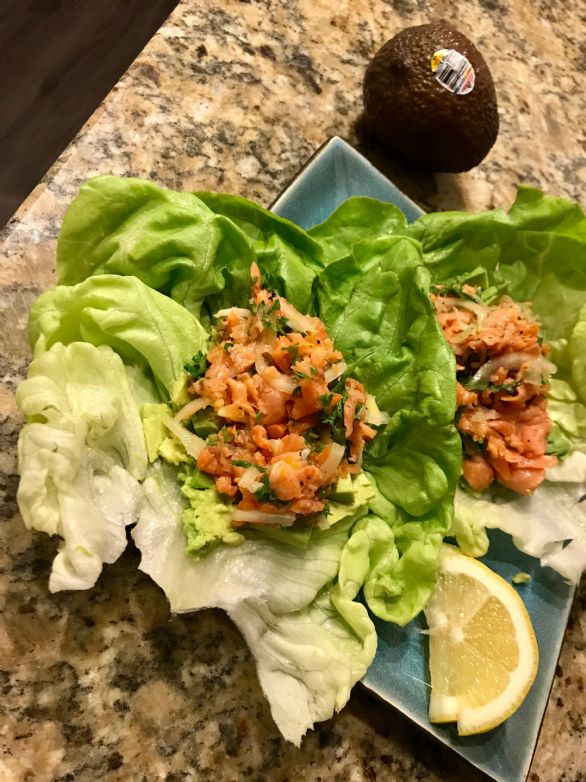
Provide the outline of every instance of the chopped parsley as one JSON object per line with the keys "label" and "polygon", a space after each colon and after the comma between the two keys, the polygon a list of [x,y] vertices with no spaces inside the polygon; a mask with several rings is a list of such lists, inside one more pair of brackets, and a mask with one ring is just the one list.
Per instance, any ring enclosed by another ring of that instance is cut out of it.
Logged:
{"label": "chopped parsley", "polygon": [[496,384],[489,383],[485,389],[493,393],[504,392],[510,394],[516,391],[519,386],[521,385],[521,381],[512,381],[508,383]]}
{"label": "chopped parsley", "polygon": [[203,351],[199,351],[197,354],[193,355],[191,361],[184,365],[185,370],[192,376],[194,380],[197,380],[204,376],[207,370],[208,365],[207,356]]}
{"label": "chopped parsley", "polygon": [[282,316],[277,318],[275,328],[276,333],[280,336],[284,336],[290,332],[291,330],[289,326],[286,318]]}
{"label": "chopped parsley", "polygon": [[270,503],[279,506],[287,504],[280,499],[273,491],[270,487],[269,482],[269,475],[265,472],[262,477],[260,486],[254,493],[255,498],[261,503]]}

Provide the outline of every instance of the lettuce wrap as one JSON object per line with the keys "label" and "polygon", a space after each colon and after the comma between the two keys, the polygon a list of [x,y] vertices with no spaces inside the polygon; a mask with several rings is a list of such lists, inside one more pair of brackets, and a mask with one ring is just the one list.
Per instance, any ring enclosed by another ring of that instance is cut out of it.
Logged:
{"label": "lettuce wrap", "polygon": [[549,450],[560,457],[560,464],[546,473],[546,480],[533,496],[523,498],[497,488],[481,499],[459,489],[457,495],[454,531],[462,550],[477,556],[487,552],[488,540],[483,527],[495,527],[511,534],[517,546],[577,584],[586,566],[586,453],[586,216],[579,206],[565,199],[549,197],[532,187],[521,186],[508,214],[499,210],[473,215],[455,212],[423,216],[404,232],[421,241],[425,261],[435,281],[450,285],[471,282],[497,294],[503,292],[518,302],[529,302],[542,326],[542,335],[551,348],[551,358],[558,369],[551,383],[548,407],[554,425]]}
{"label": "lettuce wrap", "polygon": [[[51,589],[84,588],[95,582],[102,562],[112,562],[124,548],[124,525],[134,525],[133,535],[142,555],[140,567],[164,589],[173,611],[193,611],[212,606],[224,608],[239,627],[256,659],[259,679],[282,735],[297,744],[308,728],[339,710],[370,664],[376,651],[376,632],[366,606],[380,618],[404,625],[420,612],[434,586],[441,543],[452,522],[454,493],[460,470],[461,448],[454,424],[456,389],[454,357],[442,334],[428,295],[432,277],[425,265],[420,242],[404,235],[405,222],[398,209],[366,199],[348,205],[329,222],[309,233],[244,199],[210,193],[174,193],[135,178],[99,177],[84,185],[65,217],[57,246],[58,287],[41,295],[31,310],[29,335],[35,358],[18,400],[28,419],[21,436],[21,509],[28,524],[64,538],[64,550],[94,557],[91,577],[68,580],[52,576]],[[180,405],[187,376],[184,365],[210,343],[212,315],[222,307],[248,304],[250,262],[257,262],[265,282],[303,313],[320,316],[349,367],[389,418],[365,453],[362,482],[353,484],[353,502],[336,508],[324,529],[267,531],[245,528],[234,534],[227,527],[221,498],[183,453],[179,442],[166,443],[156,412]],[[85,477],[88,450],[106,460],[102,472],[121,493],[132,483],[132,508],[112,520],[101,506],[103,488]],[[37,487],[32,436],[46,440],[50,468],[43,486]],[[66,388],[48,414],[30,401],[54,386]],[[97,435],[90,395],[102,395],[109,411]],[[96,541],[95,526],[80,516],[94,504],[106,532]],[[57,508],[49,522],[40,515],[43,490]],[[74,435],[76,452],[58,448],[62,432]],[[86,505],[62,511],[71,493],[80,492]],[[53,464],[55,452],[64,454],[59,465]],[[59,358],[80,351],[76,361]],[[63,570],[56,559],[54,575]]]}
{"label": "lettuce wrap", "polygon": [[535,188],[521,185],[510,211],[495,210],[482,213],[452,212],[426,214],[410,225],[394,213],[395,208],[366,198],[351,198],[325,221],[308,232],[324,244],[326,258],[339,258],[365,241],[365,227],[372,226],[368,241],[382,240],[390,234],[412,237],[421,244],[424,262],[431,274],[433,283],[460,290],[465,283],[481,287],[486,302],[506,293],[515,301],[529,303],[542,326],[543,337],[549,344],[557,372],[552,380],[547,407],[554,425],[549,441],[549,452],[559,456],[560,464],[547,472],[547,479],[533,496],[521,497],[498,487],[479,496],[459,488],[456,495],[456,511],[452,529],[462,550],[474,556],[484,555],[489,546],[486,528],[499,528],[512,535],[517,546],[576,584],[586,566],[586,435],[586,218],[580,206],[562,198],[548,197]]}

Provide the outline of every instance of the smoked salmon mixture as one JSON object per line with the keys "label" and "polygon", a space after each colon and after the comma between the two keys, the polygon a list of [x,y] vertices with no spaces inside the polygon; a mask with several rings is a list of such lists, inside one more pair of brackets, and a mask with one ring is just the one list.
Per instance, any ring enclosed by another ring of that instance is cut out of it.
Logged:
{"label": "smoked salmon mixture", "polygon": [[198,469],[214,478],[217,492],[235,505],[233,525],[249,523],[288,526],[299,518],[309,524],[327,509],[328,494],[338,479],[360,471],[364,446],[375,437],[384,417],[360,382],[344,375],[346,368],[342,354],[335,348],[321,320],[301,314],[282,297],[262,286],[258,266],[251,266],[252,294],[249,308],[233,307],[216,313],[216,343],[205,356],[198,357],[189,369],[193,379],[188,389],[193,401],[186,405],[184,417],[198,413],[214,416],[220,426],[207,439],[197,458]]}
{"label": "smoked salmon mixture", "polygon": [[494,305],[486,305],[480,298],[478,289],[466,284],[460,293],[447,292],[437,285],[432,297],[443,332],[455,353],[457,366],[457,427],[462,437],[464,450],[463,476],[473,490],[484,491],[495,481],[518,493],[531,494],[543,480],[546,469],[557,464],[556,457],[547,454],[548,438],[552,425],[547,409],[548,380],[556,368],[547,358],[549,350],[540,338],[538,322],[532,317],[528,308],[503,297]]}

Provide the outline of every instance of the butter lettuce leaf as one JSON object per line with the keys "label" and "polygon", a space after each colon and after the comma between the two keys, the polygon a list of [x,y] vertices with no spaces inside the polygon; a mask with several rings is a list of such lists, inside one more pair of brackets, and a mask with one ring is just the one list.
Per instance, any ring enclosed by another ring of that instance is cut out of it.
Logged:
{"label": "butter lettuce leaf", "polygon": [[241,197],[210,192],[199,192],[198,197],[214,212],[228,218],[238,226],[248,237],[263,277],[263,284],[285,296],[290,303],[304,313],[309,314],[313,309],[312,288],[316,275],[324,266],[322,245],[313,239],[297,225],[276,215],[254,203]]}
{"label": "butter lettuce leaf", "polygon": [[166,190],[146,180],[111,176],[100,176],[86,181],[65,215],[57,246],[57,265],[58,283],[65,285],[74,285],[94,275],[114,274],[137,277],[149,287],[166,293],[198,315],[205,299],[209,298],[212,311],[231,305],[244,306],[249,296],[249,267],[255,256],[248,239],[233,221],[214,213],[195,194]]}
{"label": "butter lettuce leaf", "polygon": [[308,234],[322,246],[325,264],[329,264],[351,254],[353,245],[366,240],[370,241],[396,233],[400,233],[402,229],[406,228],[407,222],[404,214],[397,206],[367,197],[351,197],[345,201],[323,222],[309,229]]}
{"label": "butter lettuce leaf", "polygon": [[368,564],[366,541],[349,536],[351,523],[342,522],[325,531],[315,532],[306,549],[267,539],[247,540],[238,546],[216,546],[206,557],[196,558],[187,553],[181,519],[183,508],[177,478],[172,467],[158,463],[153,467],[143,486],[148,501],[132,534],[141,552],[141,568],[165,591],[173,612],[192,611],[216,606],[227,611],[244,636],[256,660],[259,679],[277,725],[285,738],[299,746],[303,734],[317,721],[328,718],[347,702],[352,687],[364,674],[376,653],[376,633],[365,607],[354,600],[365,577]]}
{"label": "butter lettuce leaf", "polygon": [[[420,246],[411,240],[392,236],[353,244],[350,256],[331,263],[318,279],[317,294],[319,313],[348,366],[348,374],[361,380],[390,420],[365,451],[363,467],[373,479],[379,498],[372,506],[376,516],[359,522],[373,541],[373,566],[364,591],[368,605],[379,617],[405,625],[422,609],[434,585],[441,541],[450,526],[453,497],[461,466],[461,444],[454,426],[456,380],[454,356],[443,336],[429,298],[430,275],[422,262]],[[381,523],[388,525],[389,532],[382,530]]]}
{"label": "butter lettuce leaf", "polygon": [[49,585],[51,591],[89,588],[95,584],[104,563],[115,562],[126,546],[125,526],[136,521],[143,492],[139,483],[146,475],[147,453],[139,412],[121,359],[108,347],[76,342],[66,346],[58,343],[30,363],[28,378],[18,386],[16,401],[28,420],[21,432],[18,444],[20,479],[17,498],[25,526],[64,539],[52,567]]}
{"label": "butter lettuce leaf", "polygon": [[144,375],[152,377],[164,396],[171,397],[174,389],[186,374],[183,366],[193,353],[207,348],[208,334],[197,319],[185,308],[168,297],[152,289],[135,277],[125,277],[113,275],[98,275],[76,285],[62,285],[42,293],[31,308],[29,320],[29,341],[37,356],[58,342],[65,344],[82,341],[95,345],[109,345],[130,365],[136,366]]}
{"label": "butter lettuce leaf", "polygon": [[[357,599],[362,589],[369,608],[382,618],[405,625],[422,608],[434,584],[441,541],[449,527],[461,456],[455,425],[455,367],[429,299],[430,276],[418,241],[402,235],[408,230],[397,208],[367,199],[353,199],[309,233],[244,199],[210,193],[174,193],[137,179],[99,177],[86,183],[67,213],[58,242],[58,287],[41,295],[31,311],[29,334],[36,362],[82,343],[89,353],[115,357],[72,384],[79,406],[63,388],[55,419],[42,418],[42,389],[24,386],[22,400],[30,420],[22,440],[22,507],[31,507],[28,522],[64,538],[63,556],[56,565],[52,589],[93,584],[104,561],[113,561],[125,543],[124,525],[139,519],[132,535],[141,551],[141,568],[163,588],[174,612],[216,607],[226,610],[240,628],[254,654],[261,683],[282,734],[298,745],[306,729],[343,707],[355,682],[363,676],[375,655],[376,634],[366,606]],[[362,381],[389,419],[364,454],[364,473],[353,481],[354,501],[336,500],[322,530],[234,530],[213,486],[203,480],[161,425],[161,413],[177,404],[185,382],[184,364],[208,345],[210,316],[222,307],[247,305],[250,292],[249,268],[256,260],[266,282],[302,311],[321,317],[348,364],[348,374]],[[90,405],[95,394],[82,391],[96,374],[92,387],[110,391],[118,416],[108,418],[100,440]],[[64,387],[82,370],[66,364],[59,369]],[[140,450],[130,448],[136,435]]]}

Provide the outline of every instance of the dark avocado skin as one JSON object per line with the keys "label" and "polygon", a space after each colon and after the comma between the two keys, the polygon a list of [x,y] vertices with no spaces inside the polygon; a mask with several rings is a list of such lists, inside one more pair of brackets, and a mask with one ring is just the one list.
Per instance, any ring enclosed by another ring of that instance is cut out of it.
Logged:
{"label": "dark avocado skin", "polygon": [[[368,132],[398,157],[422,169],[440,172],[461,172],[471,169],[483,160],[497,138],[499,125],[496,95],[492,76],[482,55],[464,35],[443,23],[433,23],[408,28],[400,32],[380,49],[367,67],[364,80],[365,125]],[[431,68],[431,59],[434,52],[442,48],[455,50],[467,57],[475,71],[475,87],[466,95],[453,94],[439,84]]]}

